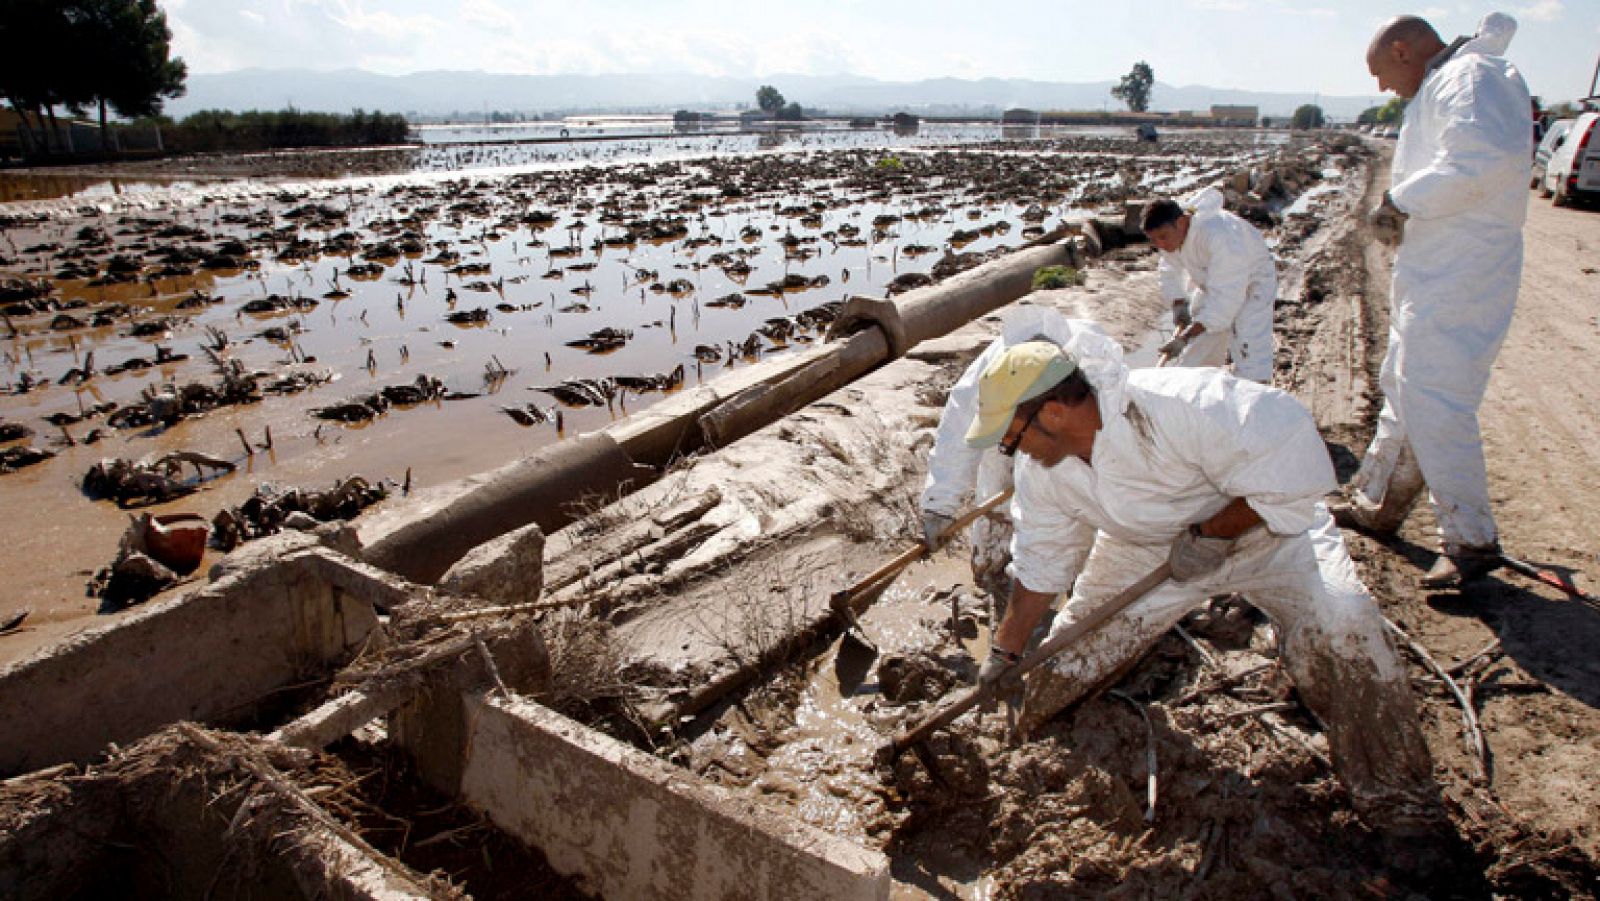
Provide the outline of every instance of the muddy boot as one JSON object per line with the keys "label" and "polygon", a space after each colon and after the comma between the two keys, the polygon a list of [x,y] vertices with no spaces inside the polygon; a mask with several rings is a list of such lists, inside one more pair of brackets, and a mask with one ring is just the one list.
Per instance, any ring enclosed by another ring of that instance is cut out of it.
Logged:
{"label": "muddy boot", "polygon": [[[1386,537],[1394,534],[1407,517],[1426,487],[1419,467],[1408,445],[1403,449],[1385,483],[1377,485],[1366,484],[1360,472],[1348,496],[1328,502],[1329,511],[1337,526],[1360,530],[1376,536]],[[1381,500],[1373,501],[1369,492],[1382,489]]]}
{"label": "muddy boot", "polygon": [[1447,545],[1437,558],[1433,566],[1421,581],[1422,586],[1429,589],[1441,589],[1459,587],[1466,583],[1481,579],[1501,566],[1501,549],[1497,542],[1487,545],[1478,546],[1464,545]]}

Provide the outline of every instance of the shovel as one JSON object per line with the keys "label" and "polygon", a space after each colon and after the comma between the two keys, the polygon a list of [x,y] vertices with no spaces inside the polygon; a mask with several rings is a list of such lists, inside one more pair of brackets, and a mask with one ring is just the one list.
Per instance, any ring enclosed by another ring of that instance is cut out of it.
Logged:
{"label": "shovel", "polygon": [[[1030,671],[1102,625],[1167,580],[1171,573],[1170,563],[1164,562],[1146,576],[1100,606],[1087,616],[1053,635],[1016,665],[1018,675]],[[934,732],[948,725],[972,708],[990,701],[995,695],[995,687],[979,685],[932,713],[917,724],[903,731],[878,751],[878,762],[884,766],[891,765],[906,750],[912,750],[936,781],[942,781],[933,754],[923,743]]]}
{"label": "shovel", "polygon": [[1600,612],[1600,597],[1586,593],[1579,589],[1570,577],[1556,571],[1538,566],[1502,553],[1499,557],[1499,562],[1508,569],[1557,589],[1574,599],[1584,603]]}
{"label": "shovel", "polygon": [[[848,650],[858,655],[864,653],[874,657],[879,653],[877,646],[866,634],[858,618],[858,608],[863,609],[891,583],[907,567],[929,551],[925,543],[917,541],[889,562],[852,585],[833,594],[830,599],[830,606],[847,626],[844,641],[849,647],[841,646],[841,656]],[[953,520],[937,538],[941,546],[977,519],[1009,500],[1014,492],[1009,487]]]}

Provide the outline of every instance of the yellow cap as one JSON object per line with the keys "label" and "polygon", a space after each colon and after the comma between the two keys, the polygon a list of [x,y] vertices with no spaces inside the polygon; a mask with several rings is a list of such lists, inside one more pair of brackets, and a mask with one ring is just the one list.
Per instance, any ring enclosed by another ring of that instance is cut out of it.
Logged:
{"label": "yellow cap", "polygon": [[1070,376],[1077,368],[1076,362],[1057,345],[1047,341],[1030,341],[1010,346],[986,368],[978,383],[978,414],[966,433],[966,445],[976,448],[988,448],[999,444],[1014,415],[1017,406],[1042,395]]}

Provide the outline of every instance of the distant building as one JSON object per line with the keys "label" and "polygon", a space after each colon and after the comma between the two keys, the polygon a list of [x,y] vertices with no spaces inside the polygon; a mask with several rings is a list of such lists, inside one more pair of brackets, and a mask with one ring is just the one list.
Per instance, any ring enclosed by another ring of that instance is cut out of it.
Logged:
{"label": "distant building", "polygon": [[1248,127],[1253,127],[1257,124],[1259,117],[1259,108],[1255,106],[1229,105],[1212,105],[1210,109],[1210,115],[1217,125]]}

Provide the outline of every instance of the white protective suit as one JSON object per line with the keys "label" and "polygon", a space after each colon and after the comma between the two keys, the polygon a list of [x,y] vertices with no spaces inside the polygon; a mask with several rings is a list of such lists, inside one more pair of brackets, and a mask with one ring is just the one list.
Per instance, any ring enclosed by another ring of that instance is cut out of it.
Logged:
{"label": "white protective suit", "polygon": [[1510,17],[1496,13],[1484,18],[1478,34],[1426,75],[1405,113],[1393,166],[1390,200],[1408,217],[1393,267],[1390,340],[1379,383],[1386,398],[1376,433],[1355,480],[1358,502],[1381,506],[1379,528],[1398,527],[1425,483],[1431,494],[1446,552],[1461,546],[1485,546],[1497,541],[1477,415],[1495,358],[1511,322],[1520,282],[1531,136],[1528,123],[1529,91],[1517,69],[1501,57],[1517,27]]}
{"label": "white protective suit", "polygon": [[[994,449],[980,450],[966,446],[965,435],[977,412],[979,379],[992,360],[1012,345],[1042,338],[1060,344],[1071,335],[1069,321],[1055,310],[1028,305],[1011,309],[1002,316],[1001,334],[973,361],[950,390],[929,458],[927,479],[920,499],[920,510],[954,517],[972,504],[979,503],[1012,486],[1012,461]],[[970,529],[974,582],[1002,603],[1009,598],[1009,582],[1006,574],[1011,536],[1010,520],[1003,509],[977,520]]]}
{"label": "white protective suit", "polygon": [[1337,771],[1363,810],[1394,810],[1428,802],[1431,765],[1402,663],[1387,639],[1381,614],[1361,583],[1321,497],[1335,482],[1330,459],[1308,411],[1288,394],[1211,369],[1126,369],[1119,347],[1093,324],[1079,321],[1065,346],[1094,388],[1103,424],[1093,443],[1092,466],[1072,455],[1050,468],[1019,454],[1013,503],[1013,573],[1022,586],[1036,592],[1073,592],[1053,627],[1060,631],[1163,563],[1179,532],[1218,513],[1234,498],[1244,498],[1265,523],[1239,538],[1229,559],[1215,574],[1186,583],[1167,581],[1029,677],[1024,712],[1025,728],[1039,723],[1130,665],[1188,613],[1215,595],[1239,591],[1273,619],[1284,661],[1303,699],[1326,725]]}
{"label": "white protective suit", "polygon": [[1223,366],[1231,352],[1234,375],[1270,385],[1273,372],[1273,311],[1277,290],[1277,275],[1273,257],[1259,231],[1237,215],[1223,209],[1223,194],[1210,186],[1178,203],[1191,217],[1188,233],[1179,251],[1159,254],[1158,276],[1164,301],[1188,299],[1193,320],[1206,326],[1204,332],[1192,340],[1174,362],[1180,367]]}

